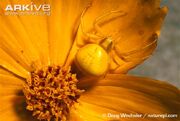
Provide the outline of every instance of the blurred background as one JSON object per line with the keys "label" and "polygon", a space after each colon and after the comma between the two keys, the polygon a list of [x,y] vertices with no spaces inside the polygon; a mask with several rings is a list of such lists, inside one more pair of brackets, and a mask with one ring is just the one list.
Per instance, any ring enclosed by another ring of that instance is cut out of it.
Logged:
{"label": "blurred background", "polygon": [[153,56],[140,65],[134,69],[130,71],[130,73],[136,75],[149,77],[168,82],[180,88],[180,5],[180,0],[162,0],[161,6],[168,6],[169,10],[169,11],[165,19],[163,26],[161,30],[161,34],[159,38],[158,45],[158,46],[153,55]]}

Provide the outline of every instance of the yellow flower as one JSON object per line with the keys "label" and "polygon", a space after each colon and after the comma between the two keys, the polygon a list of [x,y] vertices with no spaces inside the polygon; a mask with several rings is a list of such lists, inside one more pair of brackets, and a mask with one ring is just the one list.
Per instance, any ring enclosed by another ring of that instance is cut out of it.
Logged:
{"label": "yellow flower", "polygon": [[[5,0],[0,2],[0,97],[0,121],[22,121],[49,120],[91,121],[119,120],[122,121],[146,121],[155,120],[178,121],[178,117],[172,118],[156,118],[148,117],[149,114],[178,114],[180,109],[180,94],[179,89],[163,82],[151,79],[126,75],[129,70],[142,62],[151,55],[156,46],[158,36],[160,32],[160,28],[167,11],[167,7],[159,8],[160,0],[95,0],[91,1],[85,0],[33,0],[33,5],[40,5],[43,3],[47,3],[51,5],[51,16],[15,15],[5,15],[5,9],[7,5],[24,4],[32,4],[30,0]],[[82,68],[77,67],[74,63],[78,50],[90,43],[92,43],[105,48],[109,58],[108,69],[105,74],[98,76],[93,76],[88,73],[84,74]],[[119,117],[124,114],[134,115],[136,114],[140,116],[139,118],[127,118]]]}

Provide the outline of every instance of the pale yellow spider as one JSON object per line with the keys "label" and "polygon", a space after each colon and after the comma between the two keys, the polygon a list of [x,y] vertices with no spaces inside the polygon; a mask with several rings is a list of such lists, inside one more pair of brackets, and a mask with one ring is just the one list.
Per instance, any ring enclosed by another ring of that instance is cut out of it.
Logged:
{"label": "pale yellow spider", "polygon": [[[78,50],[78,51],[75,58],[75,62],[77,66],[83,73],[95,76],[100,76],[104,75],[107,71],[109,67],[110,61],[114,61],[118,66],[121,66],[112,55],[110,59],[109,52],[112,50],[116,51],[115,46],[115,40],[113,40],[112,41],[111,36],[104,35],[99,24],[100,21],[104,18],[114,13],[117,13],[118,16],[115,17],[122,17],[127,15],[128,14],[120,10],[112,11],[110,11],[96,18],[93,23],[93,30],[98,33],[88,33],[84,31],[83,17],[86,12],[90,6],[86,7],[88,8],[85,8],[81,15],[81,23],[80,25],[83,35],[85,35],[87,39],[84,41],[86,41],[91,44],[87,44]],[[150,43],[146,46],[139,49],[133,50],[125,53],[121,53],[117,52],[118,57],[122,60],[125,61],[133,61],[134,59],[138,59],[140,60],[145,59],[148,57],[140,58],[139,57],[131,58],[130,56],[143,50],[144,50],[149,47],[155,43],[156,43],[157,39],[154,40],[154,41]]]}

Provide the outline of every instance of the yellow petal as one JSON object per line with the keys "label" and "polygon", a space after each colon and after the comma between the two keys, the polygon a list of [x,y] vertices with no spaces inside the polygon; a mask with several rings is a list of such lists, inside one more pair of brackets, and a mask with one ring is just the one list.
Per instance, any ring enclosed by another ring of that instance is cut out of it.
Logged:
{"label": "yellow petal", "polygon": [[[49,65],[50,61],[49,56],[48,33],[47,20],[47,16],[45,15],[27,15],[23,16],[19,16],[19,19],[23,25],[25,31],[26,31],[29,38],[32,44],[35,48],[40,58],[42,65]],[[30,4],[32,1],[30,0],[24,0],[20,1],[16,0],[13,0],[13,4],[26,4],[24,3]],[[45,4],[46,1],[48,4],[47,0],[40,0],[36,1],[33,1],[33,4],[37,5],[44,4]]]}
{"label": "yellow petal", "polygon": [[[89,115],[99,119],[100,118],[108,119],[108,113],[115,114],[120,114],[124,113],[131,114],[166,114],[164,113],[171,114],[176,114],[179,112],[180,108],[180,91],[175,87],[169,84],[155,80],[125,75],[114,74],[112,75],[107,75],[105,79],[101,79],[96,83],[94,84],[92,88],[88,88],[86,87],[89,87],[89,83],[83,84],[83,87],[87,89],[84,94],[79,98],[80,105],[78,106],[76,111],[80,113],[85,120],[87,115]],[[159,118],[154,119],[152,118],[145,118],[143,119],[142,120],[145,121],[156,120],[160,121],[163,119]],[[117,120],[125,121],[131,121],[132,119],[124,118],[120,118]],[[133,121],[140,120],[141,120],[140,118],[134,118],[133,117]],[[169,121],[173,119],[165,118],[164,120]],[[118,119],[112,117],[108,120],[112,119],[116,120]],[[174,121],[175,121],[179,120],[177,118],[173,118]],[[107,115],[103,117],[102,115]],[[83,81],[85,80],[80,80]],[[95,80],[90,80],[93,81]]]}
{"label": "yellow petal", "polygon": [[0,74],[0,97],[5,96],[17,94],[21,89],[22,91],[22,86],[24,82],[23,80],[16,77],[15,77],[8,75]]}
{"label": "yellow petal", "polygon": [[[92,4],[85,12],[82,18],[81,25],[84,27],[79,27],[78,32],[77,41],[79,48],[88,42],[93,43],[100,43],[101,40],[103,40],[103,37],[108,38],[112,40],[114,45],[109,54],[111,55],[110,69],[109,67],[111,73],[124,73],[142,62],[150,56],[154,50],[156,46],[157,40],[163,20],[167,12],[167,8],[165,7],[160,9],[160,0],[117,0],[94,0]],[[99,29],[95,26],[98,25]]]}
{"label": "yellow petal", "polygon": [[17,101],[22,99],[19,97],[21,96],[11,95],[13,96],[9,96],[2,98],[1,96],[0,101],[1,105],[0,114],[0,120],[3,121],[19,121],[19,118],[16,112],[15,111],[15,106]]}
{"label": "yellow petal", "polygon": [[25,100],[23,95],[22,94],[22,86],[24,82],[24,81],[15,77],[7,75],[0,74],[0,102],[1,106],[0,111],[0,121],[35,121],[35,119],[33,119],[31,113],[26,110]]}
{"label": "yellow petal", "polygon": [[[32,44],[32,41],[33,41],[34,44],[34,40],[32,40],[31,39],[26,31],[26,30],[23,24],[19,18],[18,16],[11,16],[7,15],[7,16],[2,13],[2,10],[1,12],[2,16],[0,16],[0,29],[1,27],[0,36],[0,48],[1,48],[9,55],[27,70],[31,70],[31,67],[34,63],[41,64],[40,58],[38,54],[38,52],[35,46],[35,45]],[[0,8],[4,10],[7,4],[10,4],[10,1],[0,1]]]}
{"label": "yellow petal", "polygon": [[3,69],[4,67],[4,71],[7,70],[12,73],[17,75],[23,78],[26,78],[28,75],[28,71],[24,69],[21,65],[17,64],[19,63],[17,62],[10,56],[6,53],[0,48],[0,58],[1,56],[0,61],[0,65]]}
{"label": "yellow petal", "polygon": [[3,121],[38,121],[37,119],[33,118],[32,114],[30,114],[32,113],[26,110],[26,106],[25,101],[23,96],[13,95],[11,96],[7,96],[2,98],[1,96],[0,101],[1,105],[0,114],[0,120]]}
{"label": "yellow petal", "polygon": [[23,81],[17,78],[11,76],[5,75],[0,74],[0,102],[1,106],[0,111],[0,120],[13,121],[18,121],[18,119],[19,119],[14,110],[15,110],[14,107],[16,103],[20,98],[19,99],[18,93],[22,88]]}
{"label": "yellow petal", "polygon": [[13,73],[9,72],[2,67],[0,67],[0,74],[7,75],[13,75],[11,74]]}
{"label": "yellow petal", "polygon": [[[108,119],[107,118],[103,116],[106,112],[119,113],[114,110],[109,109],[105,107],[100,106],[85,102],[81,101],[80,102],[80,103],[76,108],[75,110],[72,110],[72,113],[77,116],[71,116],[71,120],[69,121],[107,121],[104,119]],[[76,119],[77,117],[77,120],[74,120],[74,118]]]}
{"label": "yellow petal", "polygon": [[51,16],[48,17],[48,22],[50,46],[50,55],[51,63],[53,64],[57,64],[62,65],[64,64],[73,42],[77,28],[79,23],[79,19],[78,19],[83,9],[88,2],[89,1],[79,0],[75,0],[77,1],[72,0],[64,1],[57,0],[53,0],[52,2],[51,0]]}

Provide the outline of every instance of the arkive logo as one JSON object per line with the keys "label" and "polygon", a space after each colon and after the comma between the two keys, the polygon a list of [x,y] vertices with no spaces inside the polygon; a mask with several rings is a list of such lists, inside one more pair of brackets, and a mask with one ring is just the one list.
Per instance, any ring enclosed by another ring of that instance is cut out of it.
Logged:
{"label": "arkive logo", "polygon": [[5,15],[50,15],[51,8],[50,4],[45,3],[43,4],[35,4],[32,2],[29,4],[7,4],[4,10],[5,10]]}

